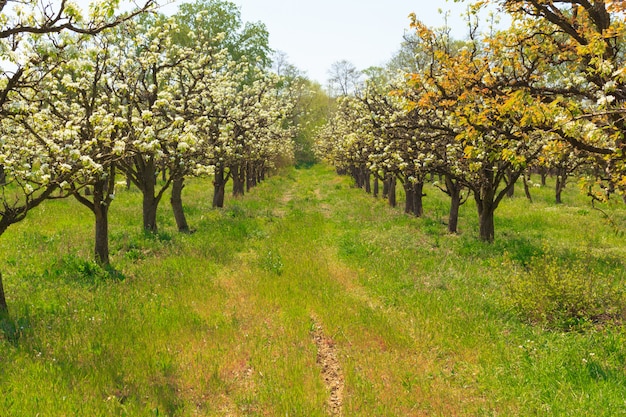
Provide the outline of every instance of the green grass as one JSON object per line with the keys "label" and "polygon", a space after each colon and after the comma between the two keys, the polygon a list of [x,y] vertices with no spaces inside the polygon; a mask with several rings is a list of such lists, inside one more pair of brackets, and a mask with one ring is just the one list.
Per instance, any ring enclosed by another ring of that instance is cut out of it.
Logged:
{"label": "green grass", "polygon": [[524,278],[543,257],[563,265],[585,265],[585,270],[617,292],[624,286],[626,244],[613,225],[626,226],[626,211],[621,203],[603,208],[612,225],[570,186],[563,206],[554,206],[551,188],[534,188],[532,205],[521,196],[505,201],[496,213],[496,243],[489,245],[477,240],[477,214],[471,200],[462,208],[458,236],[445,234],[447,202],[441,192],[428,188],[424,219],[411,218],[352,187],[350,181],[319,165],[274,176],[241,199],[228,199],[223,210],[211,210],[211,181],[192,180],[184,192],[193,234],[178,234],[165,199],[158,215],[160,231],[155,237],[141,232],[140,194],[120,191],[111,209],[111,255],[115,272],[104,271],[91,261],[92,222],[89,213],[72,200],[49,202],[0,238],[0,260],[12,316],[0,323],[0,415],[5,416],[157,416],[326,416],[329,392],[324,383],[312,332],[318,324],[333,343],[344,379],[343,416],[611,416],[626,415],[626,331],[619,321],[592,323],[567,330],[528,319],[510,301],[512,277]]}

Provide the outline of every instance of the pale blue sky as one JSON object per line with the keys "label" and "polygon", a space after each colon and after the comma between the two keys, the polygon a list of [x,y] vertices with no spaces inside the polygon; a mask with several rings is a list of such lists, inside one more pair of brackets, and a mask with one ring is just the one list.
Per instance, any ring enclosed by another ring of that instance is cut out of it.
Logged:
{"label": "pale blue sky", "polygon": [[273,48],[287,53],[290,61],[313,79],[324,84],[328,77],[328,71],[333,62],[345,59],[351,62],[359,69],[384,64],[400,46],[404,32],[410,30],[408,14],[414,11],[422,21],[437,26],[443,25],[443,16],[438,13],[438,8],[455,8],[454,17],[458,16],[463,8],[457,4],[440,0],[328,0],[306,1],[271,0],[232,0],[241,7],[242,19],[249,21],[260,20],[267,25],[270,35],[270,43]]}
{"label": "pale blue sky", "polygon": [[[458,38],[464,38],[467,32],[465,23],[461,17],[469,1],[455,3],[451,0],[319,0],[314,1],[264,0],[229,0],[240,7],[243,21],[260,21],[266,24],[270,35],[270,44],[272,48],[286,53],[290,62],[306,73],[308,77],[325,85],[328,78],[328,71],[334,61],[349,60],[360,70],[373,66],[384,65],[398,49],[404,33],[410,30],[408,15],[414,11],[419,19],[431,26],[439,27],[444,25],[444,15],[439,12],[449,11],[448,23],[453,29],[453,35]],[[164,12],[173,12],[184,0],[179,0],[163,9]],[[82,3],[88,0],[78,0]],[[168,0],[161,0],[162,4]]]}

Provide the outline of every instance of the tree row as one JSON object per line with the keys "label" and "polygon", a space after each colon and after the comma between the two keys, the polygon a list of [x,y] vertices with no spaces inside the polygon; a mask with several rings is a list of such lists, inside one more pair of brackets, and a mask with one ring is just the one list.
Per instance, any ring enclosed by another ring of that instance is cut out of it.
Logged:
{"label": "tree row", "polygon": [[342,171],[353,175],[359,186],[369,187],[373,176],[375,194],[379,181],[385,186],[383,191],[395,206],[395,183],[402,183],[406,196],[405,210],[418,216],[422,214],[423,187],[426,180],[435,177],[435,185],[451,197],[448,231],[456,232],[459,206],[469,197],[475,202],[479,219],[481,240],[492,242],[495,236],[494,213],[503,199],[510,194],[518,180],[523,180],[527,197],[531,198],[528,176],[530,172],[552,172],[557,174],[556,198],[557,202],[568,178],[577,174],[584,189],[593,199],[603,200],[626,191],[624,101],[626,97],[626,69],[624,58],[626,27],[625,6],[620,2],[545,2],[509,0],[494,2],[512,17],[511,27],[479,32],[478,15],[486,2],[479,2],[468,9],[468,37],[462,41],[451,39],[448,28],[432,29],[412,16],[413,35],[408,36],[401,52],[386,70],[371,71],[368,82],[353,94],[339,98],[334,118],[318,133],[318,152]]}
{"label": "tree row", "polygon": [[109,263],[108,234],[108,213],[120,181],[136,186],[142,193],[143,226],[146,231],[157,232],[157,209],[167,190],[171,190],[171,204],[179,230],[189,231],[182,204],[182,191],[187,177],[212,175],[214,179],[213,207],[223,207],[227,182],[232,181],[234,195],[241,195],[262,180],[271,168],[293,161],[295,87],[268,69],[271,61],[267,32],[262,24],[242,24],[236,5],[220,0],[200,0],[181,6],[172,18],[157,14],[150,0],[141,10],[115,18],[114,1],[91,4],[88,18],[70,3],[62,2],[55,11],[52,3],[40,10],[34,2],[14,5],[12,10],[2,11],[3,27],[0,36],[3,72],[0,81],[0,162],[2,182],[0,206],[0,236],[11,225],[23,219],[29,211],[47,199],[74,197],[93,213],[95,226],[95,258],[103,266]]}

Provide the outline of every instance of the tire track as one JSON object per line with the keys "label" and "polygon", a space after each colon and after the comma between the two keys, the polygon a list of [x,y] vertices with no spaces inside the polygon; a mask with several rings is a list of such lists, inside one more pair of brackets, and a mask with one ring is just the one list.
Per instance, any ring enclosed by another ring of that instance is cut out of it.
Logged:
{"label": "tire track", "polygon": [[329,397],[327,402],[328,414],[332,416],[343,416],[343,408],[344,378],[337,355],[335,343],[330,337],[326,336],[321,326],[317,320],[313,319],[314,327],[312,334],[313,340],[316,345],[318,350],[317,359],[317,364],[321,367],[323,380],[326,387],[329,392]]}

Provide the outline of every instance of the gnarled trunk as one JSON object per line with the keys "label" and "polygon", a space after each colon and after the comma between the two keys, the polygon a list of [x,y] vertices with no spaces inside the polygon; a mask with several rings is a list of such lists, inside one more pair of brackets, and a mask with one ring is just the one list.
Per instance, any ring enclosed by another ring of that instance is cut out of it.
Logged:
{"label": "gnarled trunk", "polygon": [[451,199],[449,214],[448,225],[448,232],[452,234],[458,233],[458,225],[459,213],[460,207],[462,203],[461,193],[462,187],[449,176],[446,175],[445,179],[446,185],[446,190],[449,195]]}
{"label": "gnarled trunk", "polygon": [[246,163],[247,174],[246,177],[246,191],[248,192],[257,185],[256,164],[250,161]]}
{"label": "gnarled trunk", "polygon": [[[483,169],[483,180],[482,184],[478,190],[474,190],[474,198],[476,203],[479,219],[479,238],[483,241],[490,243],[494,241],[495,236],[494,213],[497,206],[496,197],[496,193],[498,185],[498,181],[493,170],[489,169]],[[507,192],[508,186],[500,192],[499,198],[502,198]]]}
{"label": "gnarled trunk", "polygon": [[529,201],[531,203],[533,202],[532,197],[530,191],[529,180],[530,182],[530,171],[522,175],[525,195],[526,197]]}
{"label": "gnarled trunk", "polygon": [[[97,182],[94,184],[93,195],[93,211],[95,219],[95,242],[94,249],[95,259],[98,264],[106,266],[110,264],[109,253],[108,215],[110,199],[108,197],[108,180],[102,180]],[[114,179],[109,180],[114,182]]]}
{"label": "gnarled trunk", "polygon": [[404,211],[407,215],[414,212],[414,205],[415,201],[414,194],[414,189],[413,185],[410,181],[406,180],[405,180],[404,184],[403,184],[405,192],[405,207]]}
{"label": "gnarled trunk", "polygon": [[396,178],[393,174],[388,177],[389,184],[388,182],[388,202],[391,207],[396,207],[397,203],[396,194]]}
{"label": "gnarled trunk", "polygon": [[233,196],[243,196],[245,193],[245,183],[246,171],[244,165],[236,164],[231,167],[232,176],[233,180]]}
{"label": "gnarled trunk", "polygon": [[555,196],[556,204],[562,204],[562,193],[565,188],[567,179],[567,174],[564,172],[558,169],[557,173],[555,189]]}
{"label": "gnarled trunk", "polygon": [[494,214],[494,210],[489,209],[485,209],[479,216],[479,235],[481,240],[490,243],[494,241],[495,235]]}
{"label": "gnarled trunk", "polygon": [[369,194],[372,192],[371,187],[371,173],[369,169],[367,167],[363,166],[361,169],[363,186],[364,186],[365,190],[365,192]]}
{"label": "gnarled trunk", "polygon": [[424,184],[422,180],[413,184],[413,197],[414,201],[413,206],[413,214],[417,217],[423,216],[423,196],[424,198],[423,190]]}
{"label": "gnarled trunk", "polygon": [[376,199],[378,197],[379,193],[379,179],[377,175],[374,176],[373,187],[373,195]]}
{"label": "gnarled trunk", "polygon": [[143,222],[143,227],[145,231],[155,233],[158,231],[157,220],[157,216],[158,200],[154,196],[153,192],[148,191],[143,194],[142,206]]}
{"label": "gnarled trunk", "polygon": [[214,208],[221,208],[224,206],[225,190],[226,182],[224,170],[222,166],[216,167],[216,169],[213,183],[214,187],[214,192],[212,206]]}
{"label": "gnarled trunk", "polygon": [[184,177],[173,179],[172,186],[172,191],[170,201],[173,212],[175,219],[179,232],[185,233],[189,233],[189,228],[184,211],[182,200],[182,191],[184,187]]}
{"label": "gnarled trunk", "polygon": [[388,175],[387,174],[383,180],[383,188],[382,195],[383,199],[388,199],[389,193],[390,180],[390,176]]}

